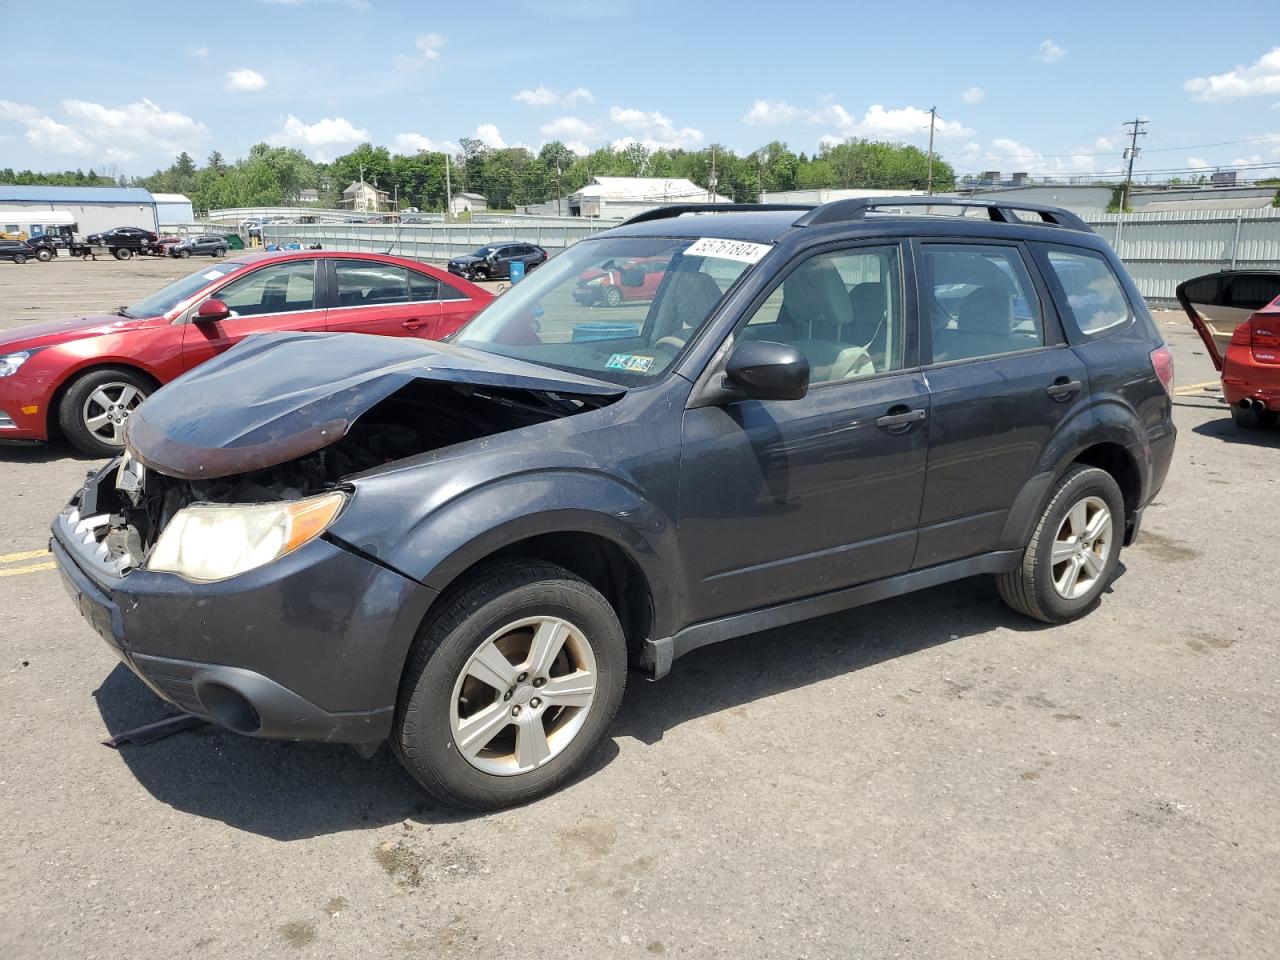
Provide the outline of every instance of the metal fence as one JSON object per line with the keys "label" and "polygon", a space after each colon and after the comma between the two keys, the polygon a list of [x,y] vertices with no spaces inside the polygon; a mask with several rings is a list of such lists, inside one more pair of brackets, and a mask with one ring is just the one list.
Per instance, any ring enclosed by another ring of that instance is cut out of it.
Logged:
{"label": "metal fence", "polygon": [[1176,286],[1185,279],[1226,269],[1280,268],[1280,208],[1259,209],[1166,211],[1111,214],[1095,211],[1081,214],[1088,224],[1114,248],[1127,267],[1145,298],[1155,302],[1173,301]]}
{"label": "metal fence", "polygon": [[[1227,269],[1280,268],[1280,209],[1163,211],[1151,213],[1108,214],[1097,210],[1081,215],[1121,256],[1143,295],[1152,302],[1172,301],[1177,283],[1199,275]],[[264,229],[265,243],[297,242],[304,246],[319,244],[326,249],[384,252],[440,262],[494,242],[529,242],[543,247],[553,254],[584,238],[615,226],[616,222],[577,218],[503,216],[469,224],[377,225],[349,224],[267,224]]]}

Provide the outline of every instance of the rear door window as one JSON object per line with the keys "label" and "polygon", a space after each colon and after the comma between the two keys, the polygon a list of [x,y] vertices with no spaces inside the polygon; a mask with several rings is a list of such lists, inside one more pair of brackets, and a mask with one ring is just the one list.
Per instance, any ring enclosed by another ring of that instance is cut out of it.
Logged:
{"label": "rear door window", "polygon": [[1046,344],[1042,305],[1019,247],[998,244],[926,243],[921,245],[923,274],[921,317],[930,323],[933,362],[944,362],[989,357],[1041,347]]}
{"label": "rear door window", "polygon": [[371,261],[349,260],[338,260],[335,265],[339,307],[356,307],[406,303],[411,301],[408,270],[403,267]]}
{"label": "rear door window", "polygon": [[1067,321],[1083,339],[1097,337],[1126,324],[1133,316],[1120,282],[1104,255],[1086,250],[1055,247],[1047,247],[1046,256],[1051,280],[1055,280],[1061,289],[1059,297]]}

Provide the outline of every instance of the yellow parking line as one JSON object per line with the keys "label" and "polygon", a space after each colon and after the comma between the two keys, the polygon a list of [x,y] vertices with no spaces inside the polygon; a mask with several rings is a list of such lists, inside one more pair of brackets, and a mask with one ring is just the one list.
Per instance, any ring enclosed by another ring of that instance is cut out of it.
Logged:
{"label": "yellow parking line", "polygon": [[36,572],[53,569],[56,564],[52,561],[5,569],[0,569],[0,578]]}
{"label": "yellow parking line", "polygon": [[0,555],[0,564],[3,564],[33,559],[42,556],[46,556],[50,553],[47,547],[40,549],[21,552],[3,555]]}
{"label": "yellow parking line", "polygon": [[1179,387],[1175,389],[1175,395],[1189,395],[1203,392],[1209,388],[1218,386],[1221,381],[1213,380]]}

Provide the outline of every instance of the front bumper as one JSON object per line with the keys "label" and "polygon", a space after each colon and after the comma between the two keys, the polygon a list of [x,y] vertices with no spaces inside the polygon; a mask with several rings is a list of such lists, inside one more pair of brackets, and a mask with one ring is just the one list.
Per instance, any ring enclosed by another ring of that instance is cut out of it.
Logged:
{"label": "front bumper", "polygon": [[41,441],[48,439],[47,417],[48,386],[24,375],[20,369],[15,375],[0,378],[0,441]]}
{"label": "front bumper", "polygon": [[216,584],[193,583],[175,575],[136,569],[115,576],[95,545],[76,531],[79,514],[72,506],[54,522],[51,547],[65,586],[83,617],[133,672],[158,696],[184,711],[246,735],[276,739],[372,744],[385,739],[390,732],[400,673],[419,625],[436,593],[429,588],[321,538],[264,567]]}

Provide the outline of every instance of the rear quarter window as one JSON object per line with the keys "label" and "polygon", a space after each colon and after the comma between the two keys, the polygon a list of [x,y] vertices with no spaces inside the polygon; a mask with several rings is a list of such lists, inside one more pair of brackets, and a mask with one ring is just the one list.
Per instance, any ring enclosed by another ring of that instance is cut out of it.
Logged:
{"label": "rear quarter window", "polygon": [[1106,335],[1125,326],[1132,319],[1133,313],[1120,281],[1106,257],[1096,252],[1072,248],[1047,247],[1043,252],[1048,274],[1068,327],[1081,338],[1090,339]]}

